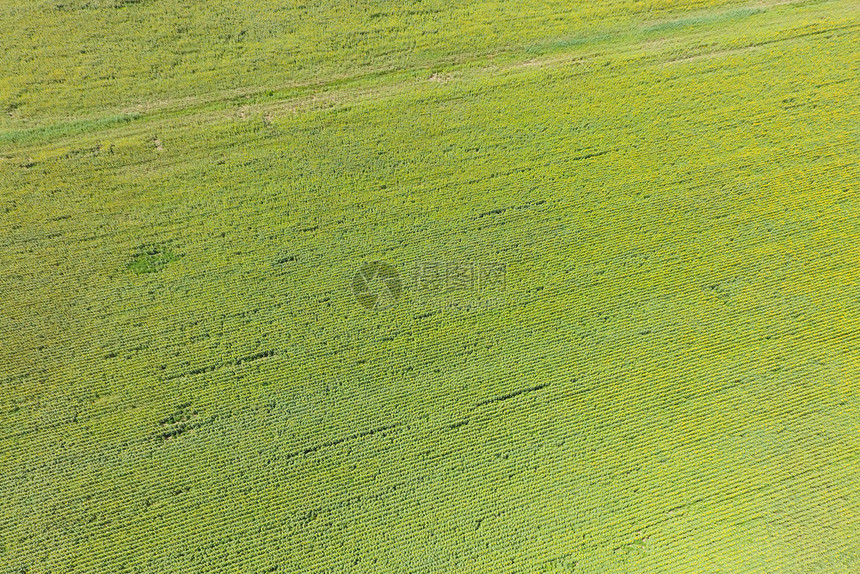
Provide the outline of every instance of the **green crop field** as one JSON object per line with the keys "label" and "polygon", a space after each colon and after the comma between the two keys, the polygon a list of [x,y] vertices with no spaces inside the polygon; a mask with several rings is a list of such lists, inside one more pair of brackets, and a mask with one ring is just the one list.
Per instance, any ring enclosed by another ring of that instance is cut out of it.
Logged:
{"label": "green crop field", "polygon": [[493,573],[854,574],[860,571],[860,5],[854,0],[474,0],[260,0],[0,0],[0,574],[157,573]]}

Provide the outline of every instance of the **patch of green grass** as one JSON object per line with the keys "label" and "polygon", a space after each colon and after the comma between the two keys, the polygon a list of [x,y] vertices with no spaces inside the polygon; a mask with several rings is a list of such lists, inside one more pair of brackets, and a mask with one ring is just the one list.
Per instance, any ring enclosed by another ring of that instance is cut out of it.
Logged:
{"label": "patch of green grass", "polygon": [[672,31],[691,27],[721,23],[748,18],[750,16],[766,12],[764,8],[753,7],[726,11],[722,13],[708,14],[702,14],[695,16],[681,18],[649,25],[644,28],[643,32],[648,33],[652,33]]}
{"label": "patch of green grass", "polygon": [[60,138],[88,133],[118,126],[132,122],[141,116],[137,113],[131,113],[87,120],[78,120],[33,128],[13,130],[0,131],[0,143],[11,144],[19,144],[24,143],[29,144],[56,140]]}
{"label": "patch of green grass", "polygon": [[149,246],[141,249],[127,265],[128,268],[138,274],[154,273],[160,271],[170,263],[179,259],[179,256],[164,247],[154,246]]}

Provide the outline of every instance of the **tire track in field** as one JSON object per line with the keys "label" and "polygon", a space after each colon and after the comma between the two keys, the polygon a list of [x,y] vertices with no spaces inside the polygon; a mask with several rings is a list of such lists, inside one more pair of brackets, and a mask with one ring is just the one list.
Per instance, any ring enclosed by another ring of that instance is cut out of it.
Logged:
{"label": "tire track in field", "polygon": [[[315,453],[325,449],[391,431],[398,432],[412,426],[401,422],[381,426],[357,432],[341,438],[331,440],[287,453],[282,457],[288,460],[301,456]],[[502,395],[482,400],[473,406],[470,412],[489,405],[510,400],[525,394],[548,388],[552,384],[548,382],[526,388],[518,389]],[[451,423],[443,424],[430,432],[453,430],[472,422],[468,417]]]}

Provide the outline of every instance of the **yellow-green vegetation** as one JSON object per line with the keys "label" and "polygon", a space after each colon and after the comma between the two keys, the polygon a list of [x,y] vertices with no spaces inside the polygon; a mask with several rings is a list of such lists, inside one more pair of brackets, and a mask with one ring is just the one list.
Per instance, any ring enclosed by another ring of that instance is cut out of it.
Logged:
{"label": "yellow-green vegetation", "polygon": [[[194,2],[174,0],[6,0],[0,11],[0,573],[392,572],[539,573],[852,573],[860,571],[860,57],[860,13],[853,1],[506,1]],[[455,306],[419,294],[409,282],[416,261],[503,263],[506,279],[500,292],[466,291]],[[400,270],[404,288],[392,307],[374,310],[356,302],[352,289],[357,269],[379,259]]]}

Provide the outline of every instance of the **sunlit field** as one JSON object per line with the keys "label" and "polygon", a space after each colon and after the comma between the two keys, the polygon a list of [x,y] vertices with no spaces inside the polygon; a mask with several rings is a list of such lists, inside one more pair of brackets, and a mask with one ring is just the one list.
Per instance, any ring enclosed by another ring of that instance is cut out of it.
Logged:
{"label": "sunlit field", "polygon": [[497,573],[848,574],[860,572],[860,12],[855,1],[370,1],[4,0],[0,10],[0,573]]}

